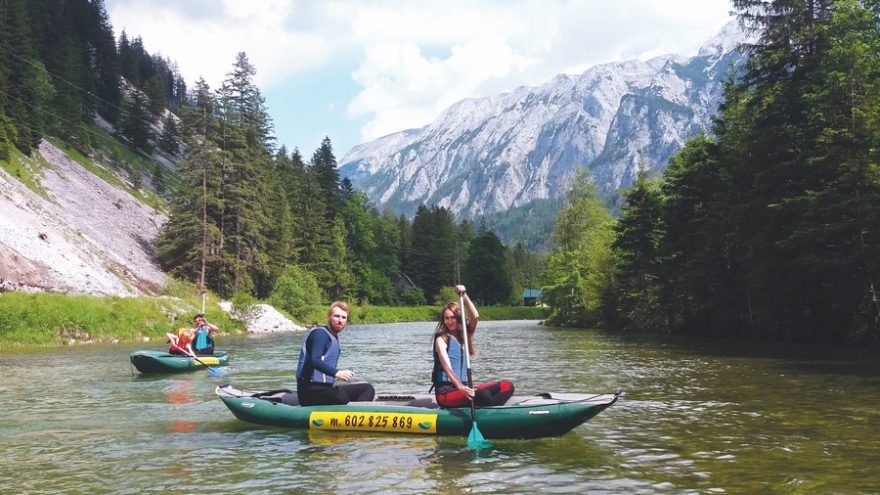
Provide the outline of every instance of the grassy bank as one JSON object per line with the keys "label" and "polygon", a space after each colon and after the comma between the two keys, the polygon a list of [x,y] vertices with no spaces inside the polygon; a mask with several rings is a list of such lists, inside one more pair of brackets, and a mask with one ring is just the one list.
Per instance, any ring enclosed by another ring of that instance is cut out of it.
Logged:
{"label": "grassy bank", "polygon": [[[21,346],[53,346],[87,342],[140,341],[147,337],[152,342],[164,342],[164,334],[191,324],[191,319],[201,305],[197,298],[161,297],[143,297],[131,298],[41,293],[30,294],[7,292],[0,294],[0,349]],[[350,318],[351,324],[366,324],[425,321],[437,321],[440,310],[440,306],[390,307],[366,305],[352,305]],[[484,307],[479,309],[482,320],[544,319],[549,311],[542,308],[508,307]],[[222,334],[237,334],[246,332],[243,322],[230,319],[228,315],[213,303],[208,305],[207,319],[220,327]],[[327,305],[310,308],[304,318],[292,319],[302,326],[326,322]]]}
{"label": "grassy bank", "polygon": [[[152,298],[148,297],[129,298],[41,293],[29,294],[12,292],[0,293],[0,348],[19,346],[47,346],[86,342],[136,341],[148,337],[152,341],[164,341],[164,334],[183,326],[191,325],[192,316],[199,311],[194,303],[184,299],[165,297]],[[231,320],[226,313],[215,306],[207,309],[208,320],[217,325],[226,333],[244,332],[244,325],[240,322]]]}
{"label": "grassy bank", "polygon": [[[385,323],[425,321],[439,321],[441,306],[394,307],[354,305],[351,309],[350,321],[354,324]],[[484,321],[497,320],[542,320],[549,316],[549,308],[523,307],[478,307],[480,319]],[[325,321],[326,308],[322,308],[321,314],[323,318],[315,321]]]}

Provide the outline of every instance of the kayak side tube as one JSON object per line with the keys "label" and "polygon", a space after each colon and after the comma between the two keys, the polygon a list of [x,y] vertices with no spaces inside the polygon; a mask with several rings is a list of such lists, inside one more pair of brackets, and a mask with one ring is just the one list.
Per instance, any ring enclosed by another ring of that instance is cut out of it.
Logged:
{"label": "kayak side tube", "polygon": [[[216,387],[215,392],[235,416],[242,421],[268,426],[317,431],[362,431],[467,436],[472,424],[469,408],[440,409],[432,396],[379,396],[373,402],[353,402],[345,405],[299,406],[295,392],[285,389],[266,392],[242,391],[228,385]],[[612,394],[561,394],[547,393],[529,397],[521,396],[513,397],[503,406],[477,408],[476,419],[484,437],[496,439],[509,438],[534,438],[559,436],[584,423],[617,401],[620,392]]]}
{"label": "kayak side tube", "polygon": [[137,350],[130,353],[130,361],[140,373],[173,373],[190,371],[198,369],[204,369],[205,365],[212,366],[227,366],[230,358],[228,351],[216,351],[211,355],[198,355],[198,361],[189,356],[172,354],[163,351],[145,350]]}

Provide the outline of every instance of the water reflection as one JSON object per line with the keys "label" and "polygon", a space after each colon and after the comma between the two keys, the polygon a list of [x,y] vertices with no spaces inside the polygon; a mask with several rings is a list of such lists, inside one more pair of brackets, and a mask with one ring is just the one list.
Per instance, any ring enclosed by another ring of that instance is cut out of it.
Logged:
{"label": "water reflection", "polygon": [[[822,349],[660,339],[541,327],[531,322],[482,322],[476,339],[480,353],[473,361],[474,379],[507,378],[515,382],[519,394],[554,390],[572,392],[610,392],[620,385],[626,393],[617,404],[564,437],[534,440],[499,440],[491,451],[470,451],[464,438],[289,431],[246,424],[234,418],[212,392],[218,384],[229,382],[242,389],[294,387],[293,373],[302,333],[223,339],[232,352],[231,373],[218,379],[203,371],[167,376],[132,375],[127,356],[133,346],[82,347],[0,355],[0,381],[4,394],[0,428],[0,478],[17,480],[14,492],[34,494],[67,493],[317,493],[606,493],[610,494],[705,493],[875,493],[879,483],[880,371],[876,354]],[[343,335],[342,363],[385,393],[427,392],[431,367],[430,338],[433,323],[351,326]]]}

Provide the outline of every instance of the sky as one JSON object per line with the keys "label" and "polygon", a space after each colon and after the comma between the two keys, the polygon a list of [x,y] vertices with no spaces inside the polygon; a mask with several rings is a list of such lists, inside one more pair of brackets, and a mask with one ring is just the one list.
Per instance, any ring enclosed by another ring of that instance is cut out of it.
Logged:
{"label": "sky", "polygon": [[260,89],[273,122],[277,147],[298,148],[307,161],[325,137],[329,137],[338,161],[353,146],[399,131],[429,125],[446,107],[465,98],[492,96],[523,86],[538,86],[560,73],[577,74],[597,64],[672,54],[695,56],[700,46],[732,19],[730,0],[192,0],[105,0],[105,6],[117,38],[124,29],[129,39],[140,36],[148,53],[160,55],[175,63],[190,89],[200,76],[215,90],[231,70],[239,52],[245,52],[256,70],[255,83]]}

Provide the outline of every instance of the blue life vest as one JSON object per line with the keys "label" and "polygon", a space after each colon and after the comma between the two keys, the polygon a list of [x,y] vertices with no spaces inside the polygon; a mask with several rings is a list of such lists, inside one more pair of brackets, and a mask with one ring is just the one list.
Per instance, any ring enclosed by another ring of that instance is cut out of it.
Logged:
{"label": "blue life vest", "polygon": [[194,346],[194,350],[198,352],[210,348],[214,348],[214,343],[209,334],[209,328],[205,325],[198,328],[196,331]]}
{"label": "blue life vest", "polygon": [[[451,369],[462,383],[466,383],[467,369],[463,346],[458,341],[456,338],[450,335],[447,346],[447,354],[450,361]],[[440,363],[440,359],[435,346],[434,351],[434,359],[435,377],[433,381],[435,385],[447,383],[452,383]]]}
{"label": "blue life vest", "polygon": [[335,377],[323,373],[317,369],[312,368],[309,363],[310,359],[309,352],[307,348],[307,344],[310,336],[317,331],[324,331],[330,336],[330,345],[324,354],[319,358],[335,369],[341,352],[341,347],[339,341],[327,327],[320,326],[318,327],[313,327],[304,338],[300,353],[297,369],[296,376],[298,380],[305,380],[306,368],[311,368],[311,374],[308,380],[313,383],[322,383],[331,384],[335,382]]}

